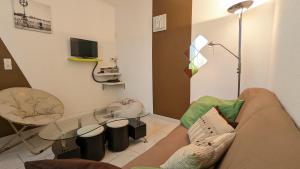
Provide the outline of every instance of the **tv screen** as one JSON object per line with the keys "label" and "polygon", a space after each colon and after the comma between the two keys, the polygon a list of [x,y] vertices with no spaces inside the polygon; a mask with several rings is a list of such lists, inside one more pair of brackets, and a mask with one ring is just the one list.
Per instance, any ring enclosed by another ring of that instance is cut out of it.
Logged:
{"label": "tv screen", "polygon": [[98,43],[95,41],[84,40],[82,39],[72,38],[70,39],[71,43],[71,56],[77,57],[88,58],[97,58],[98,56]]}

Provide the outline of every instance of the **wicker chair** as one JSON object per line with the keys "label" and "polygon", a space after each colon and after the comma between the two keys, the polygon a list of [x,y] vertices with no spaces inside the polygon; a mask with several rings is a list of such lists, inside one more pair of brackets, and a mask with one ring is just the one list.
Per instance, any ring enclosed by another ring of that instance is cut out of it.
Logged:
{"label": "wicker chair", "polygon": [[[64,112],[64,108],[63,104],[59,99],[52,95],[46,92],[40,90],[28,88],[11,88],[0,91],[0,116],[9,122],[9,123],[16,135],[0,148],[0,152],[6,151],[16,145],[10,145],[14,139],[20,138],[30,152],[34,154],[39,154],[45,149],[37,149],[32,145],[28,142],[23,133],[28,127],[38,127],[47,125],[56,121],[62,117]],[[19,130],[17,129],[16,124],[24,126]]]}

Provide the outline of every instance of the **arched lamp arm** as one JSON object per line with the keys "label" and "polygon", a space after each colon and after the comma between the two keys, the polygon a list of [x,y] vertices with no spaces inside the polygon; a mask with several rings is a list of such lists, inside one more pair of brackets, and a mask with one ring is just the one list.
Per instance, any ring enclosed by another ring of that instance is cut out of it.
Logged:
{"label": "arched lamp arm", "polygon": [[216,46],[220,46],[230,53],[231,54],[237,59],[239,60],[239,57],[226,47],[223,45],[219,43],[210,42],[208,45],[210,47]]}

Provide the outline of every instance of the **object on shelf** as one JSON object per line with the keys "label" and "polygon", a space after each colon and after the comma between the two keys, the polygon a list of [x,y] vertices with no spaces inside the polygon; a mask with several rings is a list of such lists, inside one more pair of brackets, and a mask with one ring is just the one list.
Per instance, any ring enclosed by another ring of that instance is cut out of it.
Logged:
{"label": "object on shelf", "polygon": [[111,79],[109,80],[103,82],[105,83],[117,83],[122,82],[118,79]]}
{"label": "object on shelf", "polygon": [[99,73],[99,72],[94,75],[96,76],[121,76],[121,73]]}
{"label": "object on shelf", "polygon": [[108,67],[106,68],[100,68],[100,71],[97,73],[119,73],[119,71],[118,67]]}

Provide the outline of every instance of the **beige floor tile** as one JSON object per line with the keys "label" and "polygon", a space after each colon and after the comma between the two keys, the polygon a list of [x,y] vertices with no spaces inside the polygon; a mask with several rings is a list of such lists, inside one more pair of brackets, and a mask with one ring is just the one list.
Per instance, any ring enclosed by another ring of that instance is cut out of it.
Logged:
{"label": "beige floor tile", "polygon": [[36,155],[31,154],[29,151],[25,151],[17,153],[19,154],[19,156],[23,162],[31,161],[42,160],[48,159],[52,157],[53,160],[54,156],[54,155],[51,149],[52,148],[50,148],[46,150],[40,154]]}
{"label": "beige floor tile", "polygon": [[19,157],[18,154],[14,153],[10,153],[10,154],[1,155],[0,158],[0,166],[5,169],[16,169],[24,166],[23,163]]}
{"label": "beige floor tile", "polygon": [[114,153],[106,149],[105,156],[101,161],[104,162],[109,163],[110,162],[117,157],[117,153]]}
{"label": "beige floor tile", "polygon": [[129,150],[126,150],[117,154],[119,155],[110,162],[110,163],[119,167],[123,167],[124,166],[131,161],[137,157],[138,157],[139,154]]}

